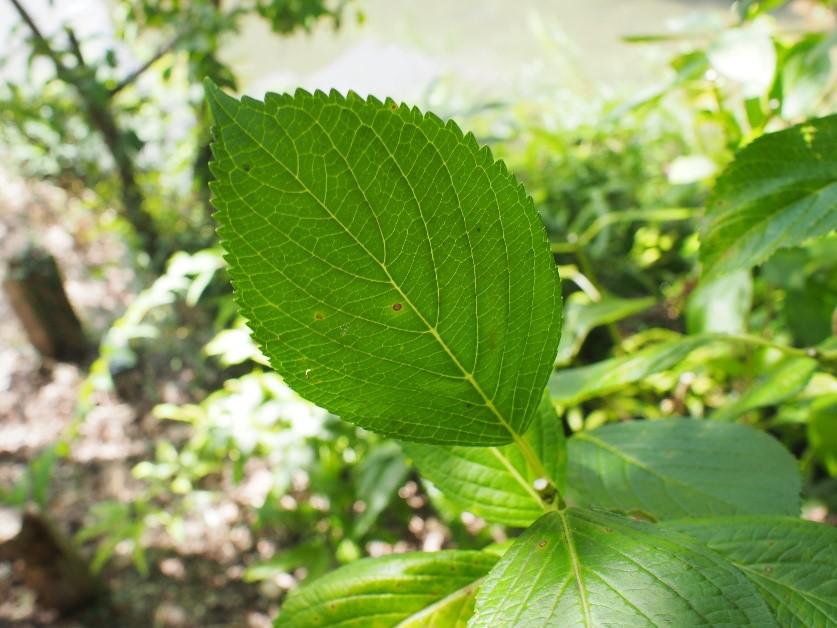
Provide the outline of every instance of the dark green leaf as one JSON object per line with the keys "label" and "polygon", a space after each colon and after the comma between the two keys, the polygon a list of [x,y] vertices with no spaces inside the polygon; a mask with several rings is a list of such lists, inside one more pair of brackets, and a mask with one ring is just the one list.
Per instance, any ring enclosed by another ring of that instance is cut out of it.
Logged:
{"label": "dark green leaf", "polygon": [[752,583],[731,564],[686,536],[660,530],[655,526],[603,513],[572,509],[545,515],[522,535],[492,570],[481,587],[470,627],[525,626],[772,626],[776,625],[765,602],[761,599]]}
{"label": "dark green leaf", "polygon": [[812,237],[824,235],[837,228],[837,115],[832,115],[760,137],[743,149],[718,180],[708,207],[706,223],[702,231],[701,256],[707,273],[714,275],[761,264],[778,249],[797,245]]}
{"label": "dark green leaf", "polygon": [[800,473],[796,460],[771,436],[748,426],[695,419],[666,419],[658,421],[637,421],[608,425],[590,432],[580,432],[568,440],[568,494],[578,503],[627,512],[645,513],[659,519],[696,516],[742,514],[799,514]]}
{"label": "dark green leaf", "polygon": [[805,627],[837,625],[837,527],[796,519],[773,517],[735,517],[671,522],[666,527],[695,538],[736,565],[753,583],[773,610],[780,625]]}
{"label": "dark green leaf", "polygon": [[544,231],[531,200],[503,164],[453,124],[394,103],[337,94],[268,95],[265,103],[245,97],[240,103],[209,84],[208,95],[215,121],[213,204],[238,301],[258,343],[275,368],[297,392],[325,408],[363,427],[409,440],[446,444],[501,445],[527,431],[553,363],[560,335],[560,285]]}

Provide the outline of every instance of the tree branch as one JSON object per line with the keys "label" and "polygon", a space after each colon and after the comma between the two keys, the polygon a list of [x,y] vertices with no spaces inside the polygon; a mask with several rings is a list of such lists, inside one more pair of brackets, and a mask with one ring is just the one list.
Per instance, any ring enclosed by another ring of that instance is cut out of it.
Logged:
{"label": "tree branch", "polygon": [[181,33],[174,37],[165,45],[160,48],[153,56],[123,79],[114,87],[109,92],[109,96],[112,97],[133,83],[155,63],[164,56],[173,50],[185,33]]}

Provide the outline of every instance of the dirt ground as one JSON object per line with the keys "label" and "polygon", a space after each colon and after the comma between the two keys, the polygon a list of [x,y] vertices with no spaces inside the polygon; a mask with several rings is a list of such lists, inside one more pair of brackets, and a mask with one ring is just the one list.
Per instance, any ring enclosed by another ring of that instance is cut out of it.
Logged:
{"label": "dirt ground", "polygon": [[[94,392],[92,410],[79,420],[77,410],[78,391],[87,376],[86,366],[43,362],[32,349],[4,294],[0,291],[0,486],[8,490],[25,472],[28,462],[46,448],[76,431],[68,458],[59,459],[50,482],[47,516],[69,539],[89,521],[89,505],[107,500],[130,501],[136,488],[131,468],[152,450],[155,442],[167,428],[148,416],[146,410],[128,405],[109,392]],[[272,542],[254,538],[247,523],[248,512],[232,497],[227,501],[213,502],[210,511],[198,513],[186,522],[187,539],[178,545],[164,534],[148,539],[149,576],[142,576],[131,563],[130,548],[119,546],[100,574],[110,593],[108,600],[67,619],[37,608],[33,593],[22,584],[20,563],[0,561],[0,626],[117,626],[129,628],[143,626],[268,626],[283,592],[280,587],[244,583],[241,577],[245,564],[270,555],[275,548]],[[64,275],[68,296],[94,342],[123,310],[139,287],[118,237],[98,230],[82,202],[48,186],[28,186],[0,171],[0,264],[31,239],[54,254]],[[3,507],[0,511],[0,541],[15,534],[17,511]],[[90,541],[82,547],[85,557],[91,558],[96,545]]]}

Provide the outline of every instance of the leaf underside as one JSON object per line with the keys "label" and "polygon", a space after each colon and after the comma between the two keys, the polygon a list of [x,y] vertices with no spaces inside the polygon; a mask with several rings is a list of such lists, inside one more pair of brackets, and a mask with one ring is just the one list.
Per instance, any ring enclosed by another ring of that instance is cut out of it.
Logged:
{"label": "leaf underside", "polygon": [[608,425],[592,431],[579,433],[568,440],[568,478],[569,494],[577,503],[626,512],[642,512],[659,519],[715,515],[752,514],[799,515],[801,480],[797,461],[770,435],[745,425],[690,419],[666,419],[658,421],[638,421]]}
{"label": "leaf underside", "polygon": [[485,579],[478,593],[475,612],[468,627],[528,626],[776,626],[770,610],[751,582],[731,564],[689,537],[660,530],[655,526],[600,512],[571,509],[546,514],[521,535]]}
{"label": "leaf underside", "polygon": [[484,552],[451,550],[431,553],[408,553],[361,560],[334,571],[291,594],[274,624],[283,628],[309,628],[313,626],[351,628],[430,628],[438,626],[463,628],[471,614],[476,592],[481,580],[496,562],[497,557]]}
{"label": "leaf underside", "polygon": [[[403,447],[419,469],[422,478],[429,480],[448,498],[464,509],[471,511],[489,521],[520,527],[528,526],[543,514],[543,505],[533,486],[539,476],[528,464],[515,443],[500,447],[477,448],[473,447],[448,447],[406,442]],[[566,444],[560,419],[556,414],[548,395],[544,395],[540,408],[525,437],[538,457],[542,461],[552,483],[559,488],[563,485],[566,462]]]}
{"label": "leaf underside", "polygon": [[671,522],[665,526],[695,538],[737,566],[753,583],[773,610],[780,625],[790,627],[837,626],[837,527],[798,519],[775,517],[731,517]]}
{"label": "leaf underside", "polygon": [[706,223],[702,231],[701,258],[707,274],[714,275],[761,264],[778,249],[797,245],[812,237],[823,235],[837,229],[837,115],[832,115],[760,137],[743,149],[718,180],[709,203]]}
{"label": "leaf underside", "polygon": [[497,445],[526,431],[549,375],[560,336],[560,283],[543,227],[528,195],[501,163],[454,124],[393,102],[323,93],[268,94],[265,102],[247,98],[237,101],[210,84],[207,89],[215,123],[213,204],[238,301],[258,343],[275,368],[297,392],[330,411],[363,427],[407,440],[460,445]]}

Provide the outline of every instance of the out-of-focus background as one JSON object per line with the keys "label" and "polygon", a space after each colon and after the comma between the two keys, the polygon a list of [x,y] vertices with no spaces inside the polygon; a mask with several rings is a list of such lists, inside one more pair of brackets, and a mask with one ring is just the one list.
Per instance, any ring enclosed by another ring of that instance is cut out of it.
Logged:
{"label": "out-of-focus background", "polygon": [[[711,282],[698,282],[697,230],[710,184],[738,148],[764,133],[835,110],[835,6],[830,1],[619,0],[426,0],[166,0],[0,0],[0,468],[0,626],[267,626],[288,590],[338,564],[395,551],[483,546],[514,533],[458,510],[421,481],[396,445],[332,417],[299,398],[266,365],[238,317],[214,235],[207,184],[210,134],[201,81],[207,75],[228,91],[260,97],[267,91],[334,89],[396,98],[454,119],[494,150],[524,182],[545,221],[565,282],[566,324],[556,365],[583,377],[585,366],[628,355],[683,335],[713,332],[756,335],[798,347],[815,346],[834,334],[837,300],[835,238],[784,251],[756,271],[740,271]],[[577,431],[617,420],[687,415],[755,424],[778,437],[800,460],[805,479],[804,516],[823,521],[837,518],[837,379],[814,361],[770,350],[715,345],[651,360],[603,388],[593,383],[552,393],[568,430]],[[105,588],[107,603],[88,601]]]}

